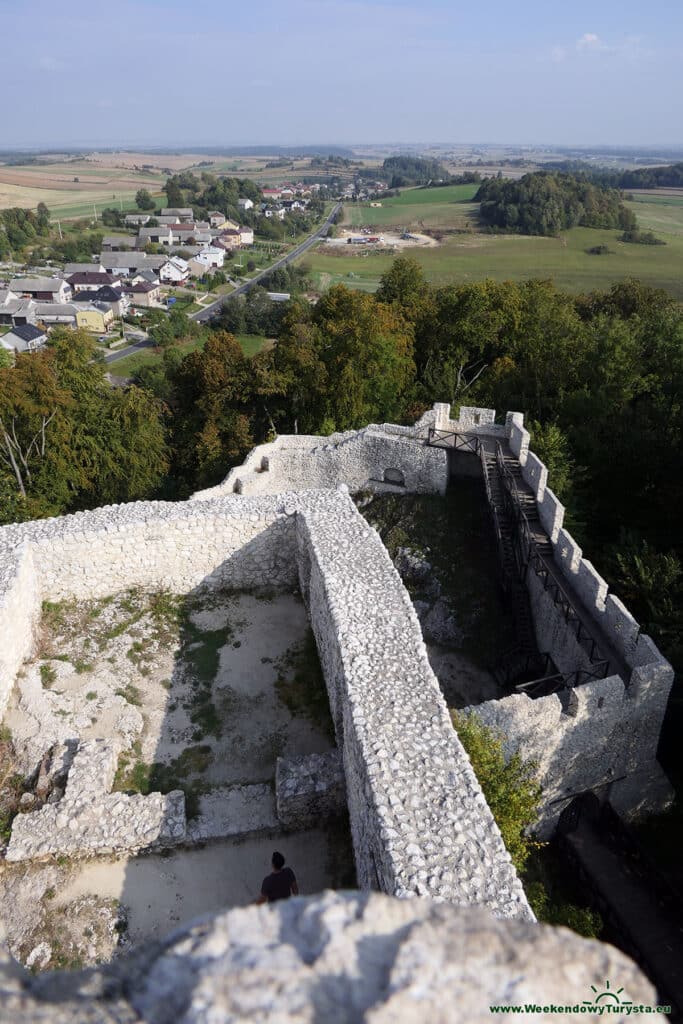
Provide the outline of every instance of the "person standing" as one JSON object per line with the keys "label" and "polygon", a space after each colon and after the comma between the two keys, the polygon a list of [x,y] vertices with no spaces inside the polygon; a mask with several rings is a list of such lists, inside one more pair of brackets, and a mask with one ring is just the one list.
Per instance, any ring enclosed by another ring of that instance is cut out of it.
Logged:
{"label": "person standing", "polygon": [[275,851],[272,856],[272,873],[264,878],[261,889],[261,894],[255,902],[258,904],[269,903],[288,898],[292,895],[298,895],[299,891],[295,875],[291,868],[285,865],[285,857],[280,853]]}

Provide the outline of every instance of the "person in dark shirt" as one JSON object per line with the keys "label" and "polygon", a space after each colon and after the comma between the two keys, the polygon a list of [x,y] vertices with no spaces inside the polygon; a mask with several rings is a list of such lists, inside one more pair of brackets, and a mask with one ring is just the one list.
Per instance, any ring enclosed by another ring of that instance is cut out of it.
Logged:
{"label": "person in dark shirt", "polygon": [[295,875],[291,868],[285,866],[285,859],[282,854],[276,851],[272,857],[272,873],[263,880],[260,897],[256,900],[256,904],[269,903],[288,898],[292,895],[297,895],[299,891]]}

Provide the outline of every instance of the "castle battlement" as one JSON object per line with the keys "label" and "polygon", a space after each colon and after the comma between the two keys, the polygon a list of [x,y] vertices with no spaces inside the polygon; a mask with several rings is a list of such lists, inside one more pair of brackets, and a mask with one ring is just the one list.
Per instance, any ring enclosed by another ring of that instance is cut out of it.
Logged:
{"label": "castle battlement", "polygon": [[187,593],[200,588],[300,588],[307,608],[324,673],[344,777],[360,886],[403,896],[422,895],[450,902],[483,904],[501,917],[532,917],[521,886],[468,759],[451,724],[448,710],[431,666],[414,606],[380,539],[356,509],[349,490],[445,492],[451,472],[450,452],[429,442],[435,430],[465,439],[472,460],[483,444],[502,444],[532,493],[552,550],[553,572],[566,581],[579,614],[605,645],[609,672],[590,679],[590,659],[546,585],[548,573],[528,572],[526,582],[540,650],[549,651],[560,672],[589,675],[581,685],[537,697],[518,692],[468,709],[504,732],[509,750],[537,760],[544,793],[541,828],[549,833],[563,808],[577,794],[591,789],[610,799],[623,813],[637,815],[662,806],[669,792],[656,758],[657,742],[672,678],[671,668],[563,529],[564,509],[547,485],[547,470],[531,451],[521,413],[509,413],[504,424],[496,424],[493,410],[464,408],[455,422],[447,405],[436,405],[413,428],[382,424],[330,437],[282,437],[258,447],[219,485],[178,503],[138,502],[0,529],[0,709],[4,708],[22,662],[31,655],[42,600],[101,597],[131,587]]}

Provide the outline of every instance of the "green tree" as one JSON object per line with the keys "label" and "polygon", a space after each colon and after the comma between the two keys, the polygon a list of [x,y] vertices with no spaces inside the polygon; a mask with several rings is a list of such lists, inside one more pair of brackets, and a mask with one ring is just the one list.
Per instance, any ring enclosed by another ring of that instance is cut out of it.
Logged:
{"label": "green tree", "polygon": [[541,789],[535,779],[537,765],[533,762],[524,759],[516,752],[506,759],[504,752],[504,735],[483,725],[475,713],[466,714],[452,710],[451,715],[455,729],[468,755],[489,807],[498,826],[514,865],[519,872],[523,871],[530,855],[538,845],[529,834],[537,820]]}
{"label": "green tree", "polygon": [[567,503],[571,498],[576,468],[571,454],[571,450],[567,436],[557,424],[553,422],[543,425],[535,421],[529,421],[526,425],[531,434],[531,448],[545,465],[548,471],[548,484],[561,502]]}
{"label": "green tree", "polygon": [[337,285],[330,289],[317,304],[312,315],[316,349],[332,384],[326,397],[326,416],[339,431],[370,423],[401,418],[404,401],[413,381],[415,369],[413,358],[413,331],[411,325],[395,310],[385,304],[376,302],[372,296]]}
{"label": "green tree", "polygon": [[216,482],[224,476],[231,465],[239,463],[254,442],[250,423],[253,411],[255,381],[250,362],[243,354],[238,342],[232,335],[219,331],[210,336],[203,349],[190,353],[180,362],[173,376],[175,414],[173,421],[174,470],[182,487],[190,490]]}
{"label": "green tree", "polygon": [[413,257],[399,257],[393,261],[390,269],[380,278],[380,285],[375,295],[377,301],[397,306],[406,319],[414,323],[424,314],[430,291],[421,266]]}
{"label": "green tree", "polygon": [[136,192],[135,200],[137,207],[142,210],[151,210],[156,208],[156,204],[150,193],[147,189],[141,188]]}

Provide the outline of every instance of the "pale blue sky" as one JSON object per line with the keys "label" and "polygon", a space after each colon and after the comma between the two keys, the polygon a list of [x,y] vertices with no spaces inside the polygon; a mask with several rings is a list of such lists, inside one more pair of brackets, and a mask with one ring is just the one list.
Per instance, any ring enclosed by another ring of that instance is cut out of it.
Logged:
{"label": "pale blue sky", "polygon": [[658,0],[484,0],[201,0],[0,0],[4,109],[0,118],[0,146],[106,144],[213,145],[393,142],[503,142],[601,144],[677,144],[683,142],[683,3]]}

